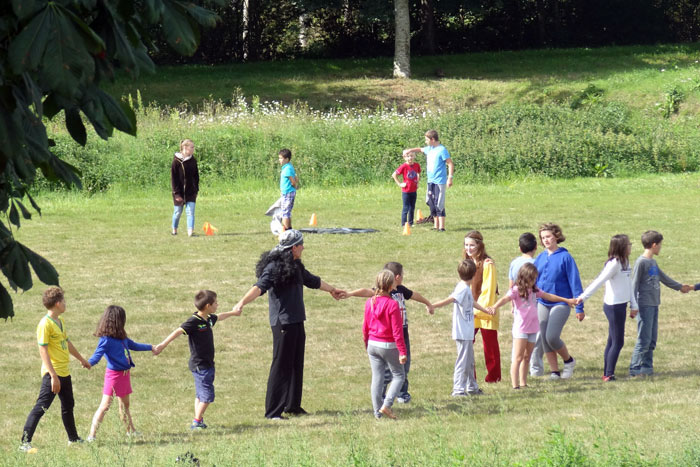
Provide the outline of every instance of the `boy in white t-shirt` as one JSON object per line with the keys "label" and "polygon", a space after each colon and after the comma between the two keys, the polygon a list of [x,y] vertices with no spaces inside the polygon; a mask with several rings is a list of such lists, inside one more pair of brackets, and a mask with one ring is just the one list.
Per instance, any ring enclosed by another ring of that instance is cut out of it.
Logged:
{"label": "boy in white t-shirt", "polygon": [[471,291],[471,281],[476,271],[476,265],[471,259],[465,259],[458,265],[459,282],[450,296],[445,299],[432,304],[433,308],[437,308],[450,304],[454,304],[453,311],[452,338],[456,341],[457,351],[457,358],[455,364],[453,389],[452,396],[478,395],[483,393],[476,381],[474,368],[475,366],[473,346],[474,336],[474,309],[489,313],[489,311],[474,301]]}

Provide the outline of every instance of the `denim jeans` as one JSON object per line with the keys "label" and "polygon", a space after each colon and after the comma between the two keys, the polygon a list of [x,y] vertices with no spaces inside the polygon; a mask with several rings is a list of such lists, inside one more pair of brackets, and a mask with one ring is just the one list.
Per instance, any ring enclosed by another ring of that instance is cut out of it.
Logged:
{"label": "denim jeans", "polygon": [[624,332],[627,309],[627,303],[623,303],[612,305],[604,304],[603,310],[609,322],[609,329],[607,342],[604,354],[604,376],[609,376],[614,375],[617,361],[621,350],[624,344]]}
{"label": "denim jeans", "polygon": [[631,359],[630,370],[630,375],[637,376],[635,375],[645,374],[649,375],[653,374],[653,352],[656,346],[658,330],[658,306],[639,306],[639,312],[637,316],[638,336]]}
{"label": "denim jeans", "polygon": [[[185,206],[186,210],[187,222],[187,227],[189,231],[194,230],[195,218],[195,202],[187,202]],[[174,206],[174,210],[172,220],[172,228],[177,230],[180,218],[183,210],[183,206]]]}
{"label": "denim jeans", "polygon": [[403,206],[402,211],[401,226],[405,225],[407,221],[412,226],[414,222],[414,215],[417,196],[417,192],[402,192],[402,198]]}

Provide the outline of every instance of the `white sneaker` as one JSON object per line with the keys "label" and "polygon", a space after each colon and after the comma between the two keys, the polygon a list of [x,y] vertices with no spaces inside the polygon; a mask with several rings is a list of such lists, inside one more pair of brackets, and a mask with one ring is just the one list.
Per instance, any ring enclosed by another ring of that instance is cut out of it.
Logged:
{"label": "white sneaker", "polygon": [[568,379],[572,377],[576,363],[575,358],[574,360],[572,356],[572,361],[568,363],[564,363],[564,368],[562,372],[561,377],[563,379]]}
{"label": "white sneaker", "polygon": [[19,447],[19,451],[28,453],[32,453],[37,452],[37,449],[32,447],[30,443],[26,442],[23,442]]}
{"label": "white sneaker", "polygon": [[92,443],[96,441],[96,437],[92,436],[88,436],[86,439],[87,444],[88,443]]}
{"label": "white sneaker", "polygon": [[557,380],[561,379],[561,376],[559,374],[555,373],[551,373],[549,379],[552,380]]}

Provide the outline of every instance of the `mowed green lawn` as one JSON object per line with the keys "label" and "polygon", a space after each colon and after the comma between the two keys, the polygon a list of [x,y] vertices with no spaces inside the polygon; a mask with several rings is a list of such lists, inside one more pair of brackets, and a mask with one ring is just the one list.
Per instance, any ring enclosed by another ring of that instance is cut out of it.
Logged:
{"label": "mowed green lawn", "polygon": [[[2,465],[176,465],[176,458],[190,452],[205,465],[497,465],[502,464],[697,465],[700,461],[699,293],[685,295],[663,288],[655,363],[656,377],[629,381],[625,376],[635,337],[636,324],[629,320],[615,383],[602,383],[602,356],[607,334],[601,291],[586,304],[587,318],[581,323],[571,318],[562,335],[578,363],[573,380],[530,379],[528,390],[512,391],[508,378],[512,317],[505,306],[502,312],[500,339],[504,382],[482,386],[485,396],[458,401],[450,397],[455,349],[451,336],[451,308],[442,308],[429,317],[421,305],[408,303],[413,359],[410,375],[412,402],[396,408],[399,421],[373,419],[369,394],[370,370],[361,335],[363,300],[334,301],[327,293],[306,290],[307,338],[303,405],[312,416],[271,423],[263,417],[264,395],[272,347],[265,296],[244,309],[243,316],[222,322],[214,328],[217,356],[216,400],[205,414],[209,430],[191,434],[194,388],[187,366],[187,338],[176,339],[161,355],[134,353],[132,414],[143,439],[127,441],[114,407],[107,415],[95,444],[67,447],[58,399],[40,423],[33,443],[40,451],[30,456],[17,451],[23,423],[38,394],[40,361],[35,338],[35,326],[44,313],[40,296],[45,286],[38,282],[30,292],[15,295],[16,318],[0,324],[0,372],[2,376],[0,442]],[[666,236],[658,263],[671,277],[689,284],[700,280],[696,206],[700,176],[690,174],[629,179],[529,180],[507,184],[468,186],[458,180],[447,196],[447,233],[437,233],[416,225],[411,236],[400,236],[400,193],[393,183],[332,189],[309,188],[300,190],[294,212],[295,227],[304,227],[315,212],[321,227],[371,227],[381,232],[361,235],[306,235],[303,259],[308,269],[335,286],[348,289],[369,286],[384,263],[393,259],[405,265],[405,285],[434,300],[446,297],[455,286],[464,233],[479,229],[496,264],[501,294],[506,292],[508,263],[517,255],[517,236],[549,220],[561,224],[567,239],[564,245],[577,260],[585,286],[598,274],[605,260],[610,236],[627,232],[633,240],[633,259],[643,251],[638,237],[647,229],[657,229]],[[254,265],[260,253],[276,244],[263,213],[278,195],[275,186],[209,186],[205,180],[197,205],[197,228],[207,220],[220,230],[214,237],[170,237],[171,199],[166,185],[145,193],[118,189],[93,197],[55,194],[38,197],[43,215],[23,224],[16,236],[55,264],[66,292],[68,336],[84,356],[89,357],[98,341],[92,333],[105,306],[119,303],[127,310],[127,332],[137,342],[158,343],[190,315],[196,290],[209,287],[219,294],[220,311],[228,311],[254,282]],[[101,396],[105,360],[88,372],[71,360],[79,433],[85,437]],[[483,351],[475,345],[479,381],[484,377]]]}

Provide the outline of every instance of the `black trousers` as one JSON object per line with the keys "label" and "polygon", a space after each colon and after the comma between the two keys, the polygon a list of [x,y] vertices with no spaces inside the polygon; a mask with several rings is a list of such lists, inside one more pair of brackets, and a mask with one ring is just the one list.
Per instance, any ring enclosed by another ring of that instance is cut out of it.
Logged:
{"label": "black trousers", "polygon": [[[33,435],[41,418],[49,408],[54,400],[56,395],[51,390],[51,377],[49,373],[45,373],[43,377],[41,386],[38,398],[34,407],[29,414],[23,430],[22,441],[28,443],[32,441]],[[63,377],[59,376],[61,388],[58,394],[61,404],[61,414],[63,423],[68,436],[69,441],[76,441],[79,437],[76,429],[73,411],[74,407],[74,401],[71,378],[70,376]]]}
{"label": "black trousers", "polygon": [[266,411],[265,417],[269,418],[278,417],[284,412],[292,413],[300,409],[302,396],[305,343],[306,338],[305,333],[304,322],[292,324],[272,326],[273,342],[273,354],[268,381],[265,407]]}

